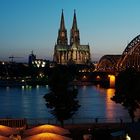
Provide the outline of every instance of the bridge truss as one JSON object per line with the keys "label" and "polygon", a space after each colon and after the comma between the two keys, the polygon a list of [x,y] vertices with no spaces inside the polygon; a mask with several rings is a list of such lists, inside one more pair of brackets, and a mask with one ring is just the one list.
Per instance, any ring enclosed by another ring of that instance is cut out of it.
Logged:
{"label": "bridge truss", "polygon": [[122,54],[122,55],[117,64],[117,67],[118,71],[124,70],[124,69],[132,67],[130,68],[134,68],[138,71],[140,71],[140,35],[139,35],[133,39],[127,46],[123,53]]}
{"label": "bridge truss", "polygon": [[121,55],[104,55],[100,60],[97,66],[97,71],[114,72],[116,71],[116,65]]}

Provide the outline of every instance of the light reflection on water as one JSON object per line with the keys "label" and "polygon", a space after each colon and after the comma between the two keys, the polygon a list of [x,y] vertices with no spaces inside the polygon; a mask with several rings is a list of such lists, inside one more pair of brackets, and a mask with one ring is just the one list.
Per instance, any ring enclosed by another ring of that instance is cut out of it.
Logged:
{"label": "light reflection on water", "polygon": [[[31,87],[11,88],[0,88],[0,100],[1,104],[0,109],[0,118],[10,117],[17,118],[48,118],[52,116],[46,106],[43,97],[48,91],[49,91],[48,86],[41,87],[43,86],[39,86],[35,87]],[[81,106],[78,111],[74,116],[76,118],[101,118],[114,119],[122,117],[124,118],[128,118],[129,116],[126,110],[119,104],[117,104],[110,99],[114,94],[115,90],[113,89],[102,89],[98,87],[98,88],[94,86],[82,86],[78,88],[79,90],[78,98]]]}
{"label": "light reflection on water", "polygon": [[78,94],[79,101],[82,106],[79,109],[79,110],[75,116],[75,117],[79,117],[79,116],[87,118],[95,118],[115,120],[118,121],[119,117],[120,118],[126,119],[129,118],[128,112],[119,104],[117,104],[111,100],[111,97],[114,95],[115,91],[114,89],[104,89],[99,87],[91,86],[85,86],[83,87],[79,87],[79,96]]}
{"label": "light reflection on water", "polygon": [[113,118],[115,115],[113,111],[109,111],[111,110],[116,107],[113,105],[115,105],[113,101],[109,99],[111,99],[114,95],[115,93],[115,89],[110,89],[112,88],[106,90],[106,105],[107,115],[106,113],[108,119],[109,118]]}

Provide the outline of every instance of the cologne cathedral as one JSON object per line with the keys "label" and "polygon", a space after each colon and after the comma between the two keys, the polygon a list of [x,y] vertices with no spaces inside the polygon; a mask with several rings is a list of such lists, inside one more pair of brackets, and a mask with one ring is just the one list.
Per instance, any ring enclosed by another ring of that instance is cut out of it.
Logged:
{"label": "cologne cathedral", "polygon": [[65,24],[63,11],[62,10],[60,26],[58,33],[57,43],[55,45],[54,50],[54,54],[53,59],[57,64],[61,64],[65,65],[70,64],[88,64],[86,63],[90,62],[90,46],[88,45],[81,45],[80,42],[80,35],[79,30],[77,24],[76,13],[74,10],[74,14],[72,27],[70,31],[70,43],[68,43],[67,32],[66,27],[65,29]]}

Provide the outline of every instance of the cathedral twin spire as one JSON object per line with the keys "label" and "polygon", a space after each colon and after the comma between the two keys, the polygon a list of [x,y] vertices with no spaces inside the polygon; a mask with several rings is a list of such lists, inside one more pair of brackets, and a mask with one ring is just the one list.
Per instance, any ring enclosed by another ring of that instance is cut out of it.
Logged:
{"label": "cathedral twin spire", "polygon": [[70,44],[71,46],[74,42],[75,43],[79,45],[80,43],[80,39],[79,32],[77,24],[76,13],[74,9],[74,11],[73,24],[71,29],[70,40]]}
{"label": "cathedral twin spire", "polygon": [[[57,44],[60,45],[67,45],[68,43],[67,35],[67,31],[65,27],[65,23],[64,18],[63,9],[62,12],[61,17],[60,28],[58,32]],[[74,44],[72,43],[80,44],[79,30],[78,29],[76,16],[76,12],[74,9],[74,13],[73,22],[70,34],[70,45]]]}
{"label": "cathedral twin spire", "polygon": [[61,30],[65,30],[65,23],[64,18],[63,9],[62,11],[61,19],[60,28]]}
{"label": "cathedral twin spire", "polygon": [[60,45],[67,45],[68,44],[67,37],[67,31],[65,27],[64,17],[63,10],[62,11],[61,17],[60,28],[58,32],[57,44]]}

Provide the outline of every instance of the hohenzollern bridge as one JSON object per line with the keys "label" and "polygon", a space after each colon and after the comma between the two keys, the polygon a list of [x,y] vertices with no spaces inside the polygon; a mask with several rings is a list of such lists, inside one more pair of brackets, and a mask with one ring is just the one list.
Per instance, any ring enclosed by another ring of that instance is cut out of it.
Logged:
{"label": "hohenzollern bridge", "polygon": [[131,67],[131,68],[135,68],[138,71],[140,71],[140,35],[139,35],[133,39],[126,47],[122,54],[123,55],[104,55],[100,60],[97,66],[97,71],[103,71],[107,72],[116,73],[120,71],[124,70]]}

